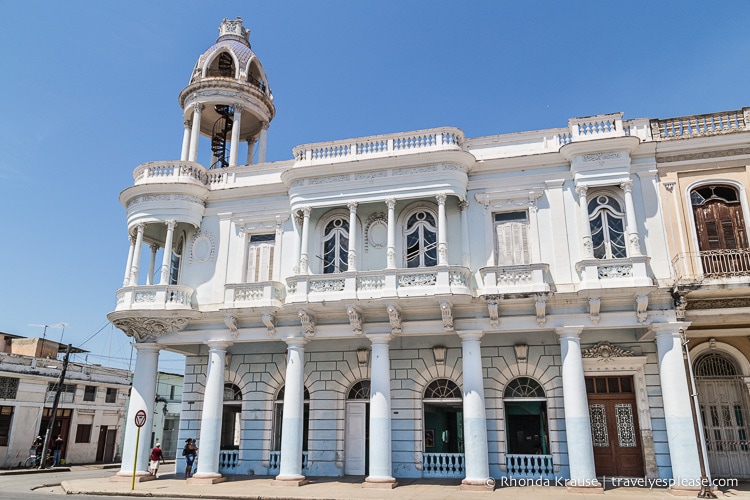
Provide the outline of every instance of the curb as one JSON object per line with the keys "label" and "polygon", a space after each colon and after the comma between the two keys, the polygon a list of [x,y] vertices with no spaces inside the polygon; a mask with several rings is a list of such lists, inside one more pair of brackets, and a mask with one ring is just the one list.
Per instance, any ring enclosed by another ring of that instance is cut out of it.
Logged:
{"label": "curb", "polygon": [[61,472],[69,472],[71,471],[70,467],[52,467],[54,468],[38,469],[20,469],[4,470],[0,471],[0,476],[11,475],[36,474],[39,474]]}

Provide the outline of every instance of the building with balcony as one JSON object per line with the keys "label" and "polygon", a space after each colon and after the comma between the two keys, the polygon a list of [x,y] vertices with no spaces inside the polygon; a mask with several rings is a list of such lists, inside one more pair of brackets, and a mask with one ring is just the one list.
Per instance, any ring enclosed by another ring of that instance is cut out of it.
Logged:
{"label": "building with balcony", "polygon": [[660,190],[675,281],[673,292],[678,318],[690,326],[687,332],[711,473],[718,477],[750,478],[750,438],[748,394],[750,387],[750,255],[747,230],[750,213],[748,206],[748,191],[750,187],[750,131],[747,126],[750,115],[750,108],[735,111],[652,121],[652,133],[658,141],[655,154],[661,183]]}
{"label": "building with balcony", "polygon": [[[571,119],[565,127],[469,139],[459,129],[447,127],[299,145],[288,160],[265,162],[266,133],[276,112],[267,78],[240,20],[223,20],[216,43],[201,56],[179,100],[186,119],[180,160],[147,162],[134,170],[134,184],[121,192],[130,242],[124,280],[109,320],[136,341],[137,359],[127,426],[140,408],[152,416],[159,351],[168,350],[186,355],[179,442],[197,437],[201,456],[192,482],[217,482],[232,474],[270,475],[280,484],[303,484],[308,476],[362,476],[365,486],[391,488],[399,478],[456,478],[467,489],[486,487],[488,478],[564,478],[575,486],[599,487],[600,476],[641,476],[675,480],[678,487],[697,487],[701,470],[680,335],[689,327],[673,304],[674,275],[661,195],[659,149],[664,141],[648,119],[624,119],[622,112]],[[126,442],[120,476],[133,474],[134,449]],[[146,476],[147,459],[138,455],[135,473]]]}
{"label": "building with balcony", "polygon": [[[55,395],[63,363],[57,359],[59,351],[65,347],[56,342],[41,338],[26,338],[0,332],[0,468],[16,468],[27,460],[35,437],[46,433],[52,414]],[[61,455],[66,464],[75,464],[113,461],[118,453],[130,382],[130,371],[70,361],[68,365],[51,434],[52,439],[62,435],[64,443]],[[74,348],[71,352],[86,353],[82,349]]]}

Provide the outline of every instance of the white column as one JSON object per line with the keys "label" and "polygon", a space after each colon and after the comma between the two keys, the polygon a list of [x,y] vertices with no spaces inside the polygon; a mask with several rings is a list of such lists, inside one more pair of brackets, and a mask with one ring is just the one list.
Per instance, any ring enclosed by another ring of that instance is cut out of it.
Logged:
{"label": "white column", "polygon": [[302,209],[303,214],[302,231],[300,250],[299,273],[302,274],[309,274],[308,261],[308,250],[310,217],[311,209],[308,205]]}
{"label": "white column", "polygon": [[247,140],[247,157],[246,164],[249,165],[254,164],[254,153],[256,138],[254,137],[249,137]]}
{"label": "white column", "polygon": [[569,467],[570,471],[570,486],[579,487],[600,487],[595,471],[592,435],[580,344],[580,336],[583,326],[556,327],[561,347],[563,396]]}
{"label": "white column", "polygon": [[298,276],[301,272],[300,268],[301,244],[301,237],[303,218],[298,212],[292,214],[292,223],[294,231],[294,253],[292,263],[293,261],[293,274]]}
{"label": "white column", "polygon": [[651,327],[655,335],[657,349],[661,392],[673,478],[677,488],[699,485],[701,474],[699,456],[695,436],[693,416],[680,336],[680,328],[687,328],[691,323],[654,323]]}
{"label": "white column", "polygon": [[135,238],[129,235],[128,238],[130,242],[129,250],[127,260],[125,274],[123,280],[123,287],[126,287],[130,285],[130,280],[132,272],[132,264],[134,255],[135,245]]}
{"label": "white column", "polygon": [[193,115],[190,142],[190,146],[188,160],[191,161],[197,161],[199,140],[200,136],[201,120],[201,114],[203,105],[199,103],[194,103],[192,106],[194,111]]}
{"label": "white column", "polygon": [[258,156],[258,163],[265,163],[266,161],[267,134],[269,123],[265,122],[262,126],[260,133],[259,139]]}
{"label": "white column", "polygon": [[132,261],[131,266],[130,279],[129,281],[131,286],[137,286],[138,284],[139,270],[141,249],[143,242],[143,237],[145,226],[145,224],[141,223],[137,225],[137,232],[134,252]]}
{"label": "white column", "polygon": [[371,363],[371,384],[369,428],[369,474],[365,482],[375,486],[391,488],[397,484],[392,475],[392,445],[391,422],[391,378],[389,352],[390,335],[373,335],[368,337],[372,342]]}
{"label": "white column", "polygon": [[125,437],[122,444],[121,467],[118,476],[132,476],[134,463],[136,459],[135,449],[136,445],[137,427],[135,423],[135,415],[140,409],[146,412],[146,421],[141,430],[138,442],[138,456],[135,464],[136,476],[148,476],[149,447],[150,443],[156,393],[156,386],[160,345],[152,343],[137,343],[133,346],[136,350],[136,358],[125,426]]}
{"label": "white column", "polygon": [[463,200],[459,202],[459,205],[461,216],[462,251],[462,264],[466,267],[470,267],[470,243],[469,236],[468,213],[468,201]]}
{"label": "white column", "polygon": [[395,256],[395,210],[396,198],[387,198],[386,202],[388,210],[387,223],[387,269],[396,269]]}
{"label": "white column", "polygon": [[579,223],[581,234],[581,238],[583,246],[583,258],[588,259],[593,258],[593,245],[591,233],[591,229],[589,219],[587,197],[588,185],[580,185],[575,188],[579,196]]}
{"label": "white column", "polygon": [[632,193],[632,187],[633,183],[630,179],[619,184],[621,188],[624,192],[626,217],[626,227],[628,246],[628,256],[638,256],[642,255],[640,246],[640,242],[637,228],[635,212]]}
{"label": "white column", "polygon": [[191,130],[190,121],[186,119],[184,122],[184,129],[180,160],[184,161],[188,160],[189,155],[190,145]]}
{"label": "white column", "polygon": [[286,482],[300,484],[305,480],[302,469],[304,410],[304,346],[307,341],[301,337],[292,337],[285,339],[288,346],[283,409],[280,463],[280,473],[275,479],[282,483]]}
{"label": "white column", "polygon": [[240,130],[241,126],[242,104],[236,103],[232,106],[234,111],[231,137],[230,150],[229,166],[232,167],[237,165],[240,143]]}
{"label": "white column", "polygon": [[356,212],[358,204],[357,202],[349,202],[347,205],[349,209],[350,213],[349,221],[348,248],[347,271],[356,271],[357,266],[356,263],[357,259],[356,250],[356,220],[357,222]]}
{"label": "white column", "polygon": [[447,254],[447,224],[445,208],[445,203],[447,198],[446,194],[442,193],[436,196],[438,203],[438,265],[448,265]]}
{"label": "white column", "polygon": [[220,478],[219,467],[219,461],[222,421],[225,364],[227,348],[232,344],[228,342],[212,341],[207,343],[209,348],[207,373],[202,410],[199,442],[200,454],[197,471],[193,476],[197,479],[203,479]]}
{"label": "white column", "polygon": [[156,255],[158,248],[158,246],[154,244],[150,245],[151,254],[148,273],[146,279],[146,285],[153,285],[153,277],[155,265]]}
{"label": "white column", "polygon": [[160,278],[160,285],[169,285],[169,278],[171,263],[174,230],[176,226],[176,221],[170,219],[167,223],[167,232],[165,242]]}
{"label": "white column", "polygon": [[462,485],[468,488],[486,486],[489,475],[487,432],[480,340],[484,332],[479,331],[457,331],[462,341],[463,397],[463,424],[466,477],[462,480]]}

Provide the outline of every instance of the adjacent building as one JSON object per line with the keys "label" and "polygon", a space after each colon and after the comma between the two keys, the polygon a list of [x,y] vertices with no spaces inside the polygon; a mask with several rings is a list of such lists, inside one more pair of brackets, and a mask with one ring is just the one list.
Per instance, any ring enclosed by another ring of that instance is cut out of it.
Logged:
{"label": "adjacent building", "polygon": [[[57,359],[59,352],[66,347],[48,339],[26,338],[9,334],[0,334],[0,450],[0,467],[9,468],[23,464],[30,455],[30,449],[36,436],[45,434],[52,415],[53,404],[63,362]],[[66,463],[112,462],[118,453],[130,383],[130,371],[94,365],[69,362],[61,392],[51,437],[62,436],[64,442],[62,457]],[[73,352],[87,352],[74,348]]]}
{"label": "adjacent building", "polygon": [[[180,160],[146,162],[134,170],[134,183],[121,193],[131,245],[111,321],[135,340],[137,358],[127,426],[140,408],[153,416],[159,351],[165,349],[187,355],[178,441],[196,436],[201,453],[194,481],[217,482],[229,474],[272,475],[279,484],[304,484],[306,476],[362,476],[367,486],[393,487],[399,478],[458,478],[466,488],[485,488],[488,478],[565,478],[573,485],[597,487],[601,476],[640,476],[675,480],[677,487],[696,488],[701,478],[700,454],[683,355],[683,337],[690,338],[698,383],[712,384],[716,368],[701,368],[705,355],[719,354],[724,385],[737,392],[728,410],[701,395],[706,432],[713,433],[713,412],[717,412],[723,439],[728,411],[738,442],[729,461],[747,461],[747,389],[739,383],[749,375],[746,300],[748,261],[746,231],[748,139],[745,110],[669,120],[627,119],[620,113],[570,119],[564,127],[471,139],[449,127],[299,145],[287,161],[266,162],[267,131],[276,112],[268,78],[240,20],[223,20],[216,43],[201,55],[178,99],[185,118]],[[734,243],[723,243],[733,271],[703,279],[707,263],[692,228],[696,194],[733,212]],[[124,443],[121,476],[133,473],[134,443]],[[138,456],[135,472],[146,475],[147,458]],[[718,464],[717,443],[710,443],[709,458]],[[680,123],[701,123],[687,131]]]}

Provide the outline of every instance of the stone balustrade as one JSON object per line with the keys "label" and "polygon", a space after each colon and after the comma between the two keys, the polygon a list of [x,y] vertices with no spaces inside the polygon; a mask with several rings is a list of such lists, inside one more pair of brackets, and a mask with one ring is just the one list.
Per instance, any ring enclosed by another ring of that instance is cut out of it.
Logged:
{"label": "stone balustrade", "polygon": [[465,476],[464,453],[423,453],[423,476],[437,478],[462,478]]}
{"label": "stone balustrade", "polygon": [[506,454],[506,469],[508,477],[519,479],[554,479],[554,474],[553,459],[552,455],[520,454]]}
{"label": "stone balustrade", "polygon": [[115,311],[131,310],[136,309],[163,310],[187,310],[192,309],[192,301],[194,290],[190,287],[179,285],[144,285],[124,287],[117,291],[116,296],[117,303]]}
{"label": "stone balustrade", "polygon": [[649,256],[634,256],[633,257],[613,259],[587,259],[576,263],[576,268],[582,283],[582,288],[607,288],[653,286],[653,282],[648,273]]}
{"label": "stone balustrade", "polygon": [[133,172],[134,184],[138,185],[158,183],[175,183],[194,184],[203,186],[206,185],[208,180],[207,171],[202,165],[196,162],[171,160],[172,161],[157,161],[144,163],[137,167]]}
{"label": "stone balustrade", "polygon": [[437,266],[427,268],[397,269],[317,275],[297,275],[287,279],[288,291],[287,302],[307,302],[360,299],[373,299],[387,297],[427,296],[437,294],[454,294],[473,295],[471,271],[463,266]]}
{"label": "stone balustrade", "polygon": [[479,270],[482,281],[481,295],[540,293],[550,292],[550,284],[546,281],[549,273],[549,265],[541,263],[524,265],[484,267]]}
{"label": "stone balustrade", "polygon": [[225,474],[236,474],[240,462],[239,457],[239,450],[221,450],[219,456],[219,473],[224,475]]}
{"label": "stone balustrade", "polygon": [[[269,473],[278,473],[280,466],[281,451],[271,451],[269,455]],[[302,463],[302,469],[307,471],[308,465],[308,452],[303,450]]]}
{"label": "stone balustrade", "polygon": [[225,306],[230,308],[247,307],[282,307],[285,298],[286,292],[284,284],[279,282],[269,281],[264,282],[235,284],[227,284],[225,287]]}
{"label": "stone balustrade", "polygon": [[747,124],[750,119],[750,108],[715,113],[695,115],[664,119],[651,120],[652,137],[656,140],[669,140],[690,138],[706,136],[720,135],[747,130]]}
{"label": "stone balustrade", "polygon": [[400,154],[447,150],[463,150],[464,133],[456,128],[438,128],[404,133],[373,136],[344,140],[302,145],[295,147],[293,153],[296,163],[303,164],[311,164],[361,160],[368,158],[398,155]]}

